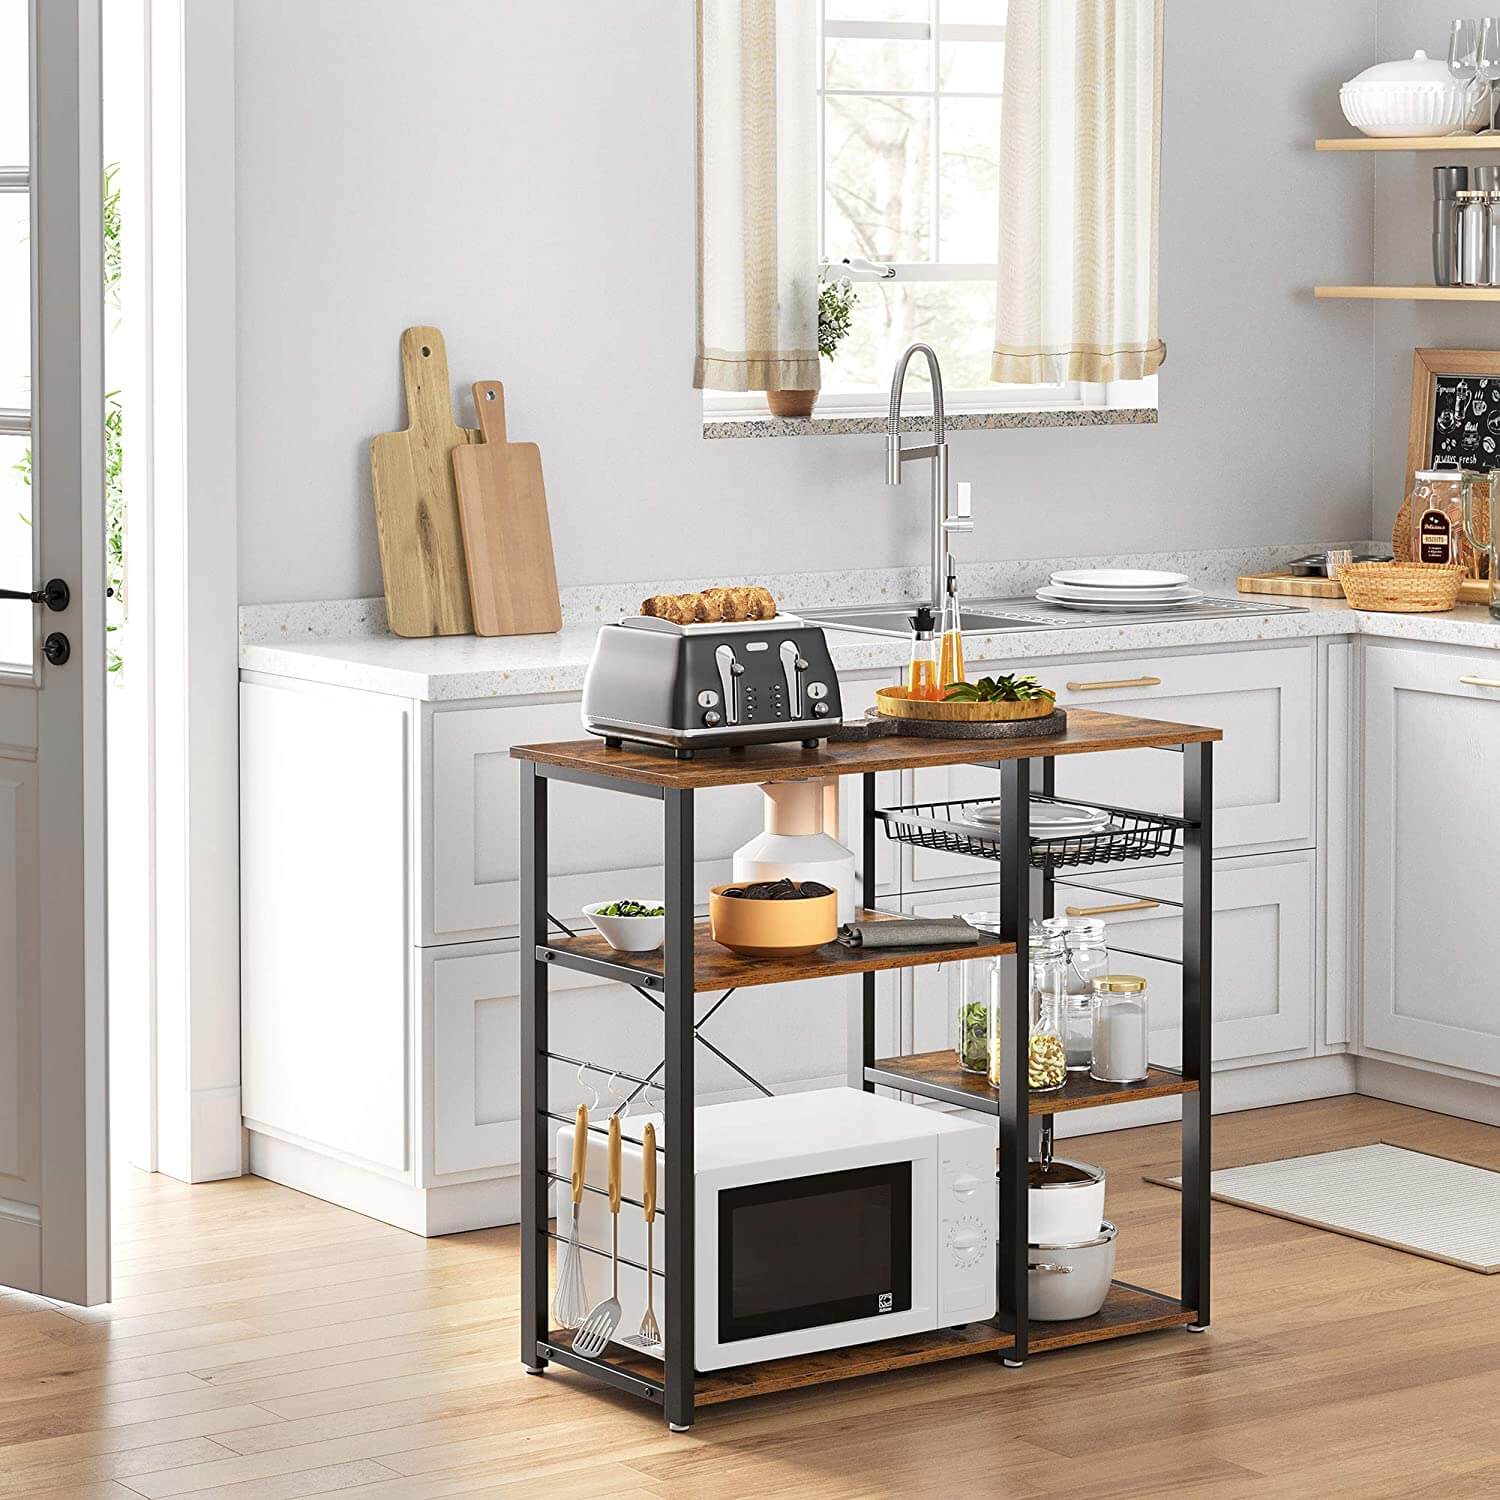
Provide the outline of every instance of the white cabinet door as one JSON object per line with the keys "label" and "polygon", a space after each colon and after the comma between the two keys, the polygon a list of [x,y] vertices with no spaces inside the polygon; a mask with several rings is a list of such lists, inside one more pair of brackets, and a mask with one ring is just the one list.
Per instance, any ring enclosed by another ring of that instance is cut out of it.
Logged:
{"label": "white cabinet door", "polygon": [[[1316,661],[1314,644],[1298,643],[1285,648],[1249,649],[1150,659],[1068,661],[1037,666],[993,662],[972,664],[969,674],[1025,669],[1056,690],[1060,706],[1097,709],[1222,728],[1225,737],[1215,750],[1215,841],[1219,854],[1271,847],[1307,847],[1315,842]],[[1181,757],[1157,749],[1059,758],[1056,775],[1057,794],[1150,811],[1181,813]],[[999,780],[993,768],[965,766],[918,772],[913,778],[918,801],[954,799],[994,794]],[[972,878],[986,869],[986,861],[919,849],[912,852],[913,883],[926,885]]]}
{"label": "white cabinet door", "polygon": [[[1213,1052],[1215,1064],[1311,1053],[1314,1039],[1314,854],[1297,852],[1214,861]],[[1181,1056],[1181,969],[1177,963],[1111,952],[1112,970],[1143,975],[1149,980],[1153,1062],[1177,1067]],[[1181,956],[1181,912],[1164,904],[1154,909],[1105,916],[1108,941],[1148,954]],[[1132,871],[1112,868],[1093,876],[1105,888],[1181,902],[1181,870],[1148,868]],[[1118,903],[1120,898],[1081,886],[1057,887],[1057,912]]]}
{"label": "white cabinet door", "polygon": [[1364,963],[1363,1048],[1500,1077],[1500,1008],[1496,1004],[1495,936],[1500,844],[1500,653],[1462,653],[1368,643],[1366,650],[1364,713]]}
{"label": "white cabinet door", "polygon": [[[424,714],[422,794],[423,944],[513,933],[518,922],[518,849],[519,763],[510,757],[511,745],[583,738],[577,700],[556,703],[429,710]],[[589,902],[626,896],[659,897],[662,884],[662,817],[660,805],[649,800],[554,781],[549,795],[550,861],[549,909],[569,921]],[[697,900],[706,903],[708,887],[731,878],[730,855],[764,826],[764,799],[755,786],[708,789],[697,797]],[[889,678],[843,681],[846,712],[858,713],[873,705],[875,688]],[[858,780],[846,779],[845,841],[858,852]],[[896,865],[889,852],[879,847],[885,883],[893,883]],[[894,800],[888,787],[880,795]]]}

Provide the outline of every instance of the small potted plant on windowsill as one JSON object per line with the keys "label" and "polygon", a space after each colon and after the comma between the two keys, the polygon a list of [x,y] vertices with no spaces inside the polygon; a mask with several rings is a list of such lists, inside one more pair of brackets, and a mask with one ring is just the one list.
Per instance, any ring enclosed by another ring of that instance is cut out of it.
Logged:
{"label": "small potted plant on windowsill", "polygon": [[[850,331],[857,294],[849,278],[821,283],[818,300],[818,347],[821,358],[831,359],[840,344]],[[775,417],[797,419],[811,417],[818,395],[817,389],[769,391],[765,392],[769,411]]]}

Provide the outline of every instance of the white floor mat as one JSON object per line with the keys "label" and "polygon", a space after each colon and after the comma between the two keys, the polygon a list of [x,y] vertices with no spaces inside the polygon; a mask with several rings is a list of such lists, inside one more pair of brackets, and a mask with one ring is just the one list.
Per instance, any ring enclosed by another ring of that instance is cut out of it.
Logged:
{"label": "white floor mat", "polygon": [[[1212,1190],[1214,1199],[1360,1239],[1485,1274],[1500,1274],[1500,1172],[1384,1143],[1213,1171]],[[1148,1181],[1180,1189],[1180,1178],[1148,1177]]]}

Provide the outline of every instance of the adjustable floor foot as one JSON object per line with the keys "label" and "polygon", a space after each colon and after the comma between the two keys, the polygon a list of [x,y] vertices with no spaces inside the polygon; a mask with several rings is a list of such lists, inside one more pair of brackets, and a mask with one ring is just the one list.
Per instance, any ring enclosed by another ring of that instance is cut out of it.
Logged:
{"label": "adjustable floor foot", "polygon": [[688,1432],[691,1427],[687,1424],[679,1424],[668,1422],[669,1431],[680,1434]]}
{"label": "adjustable floor foot", "polygon": [[1185,1326],[1187,1331],[1194,1333],[1203,1333],[1208,1331],[1208,1325],[1204,1324],[1190,1324]]}
{"label": "adjustable floor foot", "polygon": [[1023,1367],[1023,1362],[1006,1358],[1002,1362],[1006,1368],[1019,1369]]}

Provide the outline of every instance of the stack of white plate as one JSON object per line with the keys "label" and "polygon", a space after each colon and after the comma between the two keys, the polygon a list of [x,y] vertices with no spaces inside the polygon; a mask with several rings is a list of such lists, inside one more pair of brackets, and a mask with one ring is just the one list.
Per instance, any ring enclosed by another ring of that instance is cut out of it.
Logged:
{"label": "stack of white plate", "polygon": [[[1103,810],[1079,805],[1040,802],[1032,804],[1030,812],[1030,836],[1035,839],[1058,839],[1099,832],[1110,826],[1110,815]],[[999,823],[1001,816],[1000,804],[988,804],[971,810],[967,816],[974,822],[985,824]]]}
{"label": "stack of white plate", "polygon": [[1192,587],[1186,574],[1145,570],[1104,569],[1054,571],[1048,585],[1039,589],[1035,596],[1039,601],[1072,609],[1123,612],[1158,610],[1196,601],[1203,597],[1203,591]]}

